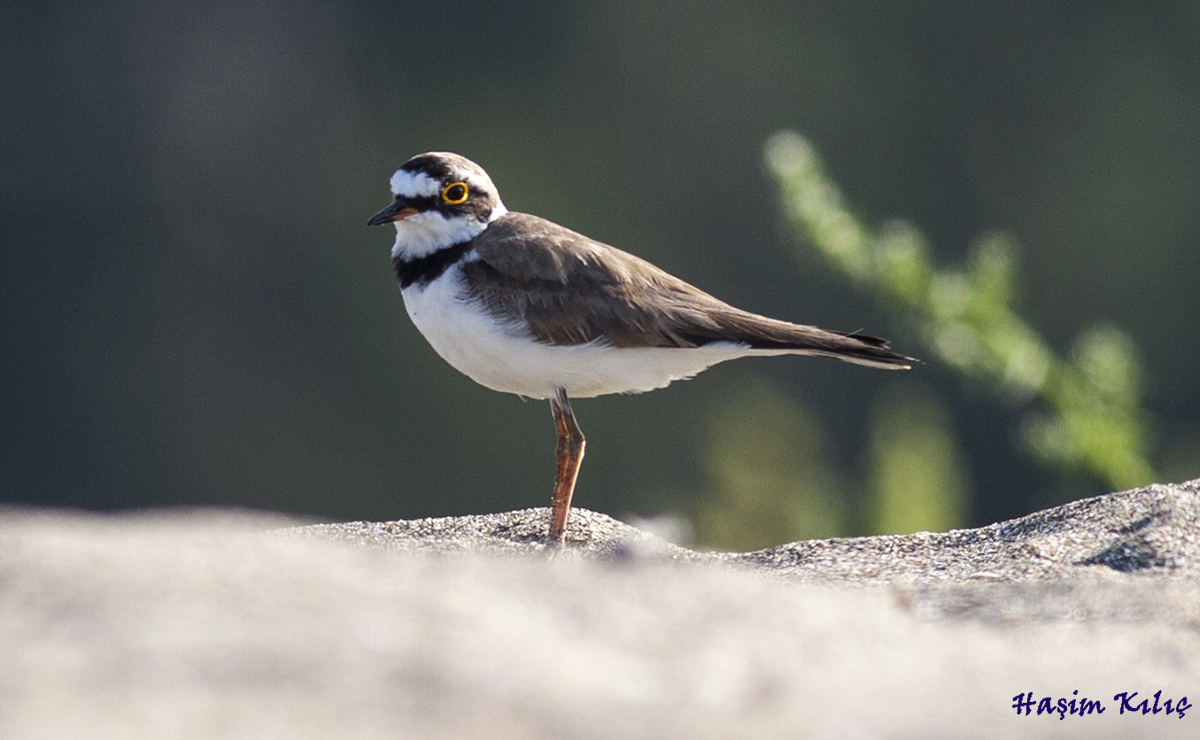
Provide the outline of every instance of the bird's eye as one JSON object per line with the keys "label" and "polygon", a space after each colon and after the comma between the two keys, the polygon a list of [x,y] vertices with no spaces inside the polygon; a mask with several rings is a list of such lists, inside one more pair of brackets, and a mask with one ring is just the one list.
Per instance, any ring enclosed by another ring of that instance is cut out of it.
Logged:
{"label": "bird's eye", "polygon": [[467,199],[469,192],[468,186],[463,181],[452,183],[444,188],[441,195],[444,202],[451,205],[455,205],[463,203]]}

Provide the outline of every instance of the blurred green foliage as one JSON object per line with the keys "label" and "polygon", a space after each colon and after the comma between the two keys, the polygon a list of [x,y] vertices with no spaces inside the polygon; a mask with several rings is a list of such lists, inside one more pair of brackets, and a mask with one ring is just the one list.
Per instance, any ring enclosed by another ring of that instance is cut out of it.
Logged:
{"label": "blurred green foliage", "polygon": [[1014,310],[1015,244],[1003,235],[989,235],[977,243],[966,271],[940,270],[934,266],[922,235],[909,223],[892,223],[875,235],[848,211],[836,186],[829,180],[811,143],[794,132],[780,132],[769,141],[766,151],[767,165],[779,184],[785,214],[799,234],[863,291],[875,293],[888,304],[903,309],[935,357],[967,377],[982,380],[1009,397],[1041,402],[1027,410],[1023,422],[1024,440],[1042,460],[1066,469],[1084,469],[1117,489],[1149,483],[1155,475],[1146,457],[1146,417],[1139,400],[1141,366],[1133,340],[1113,326],[1098,326],[1082,333],[1068,358],[1058,356]]}
{"label": "blurred green foliage", "polygon": [[694,534],[701,543],[722,549],[749,550],[789,541],[863,533],[906,533],[924,530],[943,531],[966,524],[970,495],[968,463],[956,440],[948,409],[935,393],[923,385],[904,382],[891,386],[877,399],[870,413],[869,442],[860,465],[840,466],[827,429],[819,415],[797,395],[787,393],[760,376],[753,376],[737,390],[722,394],[706,416],[702,454],[704,496],[693,506]]}
{"label": "blurred green foliage", "polygon": [[715,408],[708,414],[702,456],[706,493],[697,506],[694,525],[697,538],[703,543],[720,548],[747,550],[800,539],[835,536],[846,532],[846,487],[835,465],[830,442],[817,416],[796,397],[783,392],[764,379],[753,377],[735,392],[723,394]]}
{"label": "blurred green foliage", "polygon": [[943,531],[966,525],[970,493],[967,462],[957,442],[948,409],[938,396],[925,386],[902,383],[886,391],[877,401],[871,417],[869,450],[871,502],[867,506],[871,531],[880,534],[896,534],[920,531]]}

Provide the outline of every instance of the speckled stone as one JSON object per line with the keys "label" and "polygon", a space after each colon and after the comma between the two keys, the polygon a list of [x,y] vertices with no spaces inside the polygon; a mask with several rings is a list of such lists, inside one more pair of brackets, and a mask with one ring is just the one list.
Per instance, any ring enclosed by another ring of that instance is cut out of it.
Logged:
{"label": "speckled stone", "polygon": [[[1200,709],[1178,715],[1121,713],[1116,694],[1200,701],[1200,580],[1197,576],[1198,486],[1194,483],[1150,487],[1078,502],[989,527],[947,533],[812,541],[741,554],[697,552],[670,544],[597,513],[574,511],[566,550],[546,552],[544,509],[406,522],[297,526],[278,517],[216,511],[102,515],[0,510],[0,738],[192,739],[555,738],[1194,738]],[[1016,714],[1014,698],[1031,694],[1036,698],[1099,700],[1103,715]]]}

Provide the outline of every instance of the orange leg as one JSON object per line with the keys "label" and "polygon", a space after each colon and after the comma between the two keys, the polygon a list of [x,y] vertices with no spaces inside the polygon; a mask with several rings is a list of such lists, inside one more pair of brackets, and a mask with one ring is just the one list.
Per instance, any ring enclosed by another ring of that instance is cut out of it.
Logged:
{"label": "orange leg", "polygon": [[551,521],[549,531],[549,538],[552,544],[561,546],[565,540],[565,530],[574,488],[584,454],[585,439],[576,421],[565,391],[560,388],[550,400],[557,433],[557,445],[556,449],[557,471],[552,501]]}

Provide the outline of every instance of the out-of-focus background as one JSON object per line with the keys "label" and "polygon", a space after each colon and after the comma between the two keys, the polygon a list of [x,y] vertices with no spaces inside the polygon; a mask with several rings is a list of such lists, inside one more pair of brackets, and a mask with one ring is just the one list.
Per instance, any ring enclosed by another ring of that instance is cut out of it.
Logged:
{"label": "out-of-focus background", "polygon": [[[806,252],[783,220],[778,192],[763,163],[764,142],[783,127],[809,136],[852,209],[871,227],[900,216],[925,232],[939,266],[962,264],[979,235],[1001,229],[1021,244],[1016,309],[1052,347],[1063,353],[1088,325],[1113,323],[1138,345],[1150,460],[1160,481],[1200,476],[1200,309],[1200,4],[1189,2],[900,3],[814,2],[321,2],[313,0],[190,2],[8,2],[0,16],[0,502],[107,509],[169,505],[230,505],[296,512],[329,519],[396,519],[546,505],[553,474],[553,434],[548,405],[490,392],[452,370],[435,355],[405,317],[387,255],[394,232],[364,224],[388,200],[387,177],[408,156],[431,149],[456,150],[488,168],[510,208],[539,214],[635,253],[741,307],[782,318],[887,336],[901,352],[929,357],[921,332]],[[1021,440],[1021,403],[933,361],[907,374],[885,373],[802,357],[737,361],[652,394],[579,401],[575,409],[590,443],[575,503],[619,516],[681,514],[702,544],[743,548],[805,537],[986,523],[1111,488],[1102,479],[1041,463]]]}

